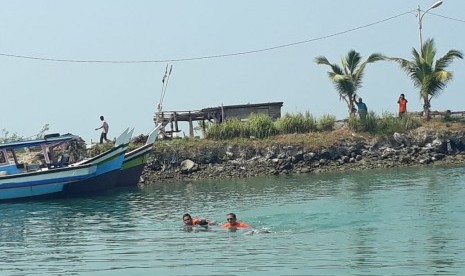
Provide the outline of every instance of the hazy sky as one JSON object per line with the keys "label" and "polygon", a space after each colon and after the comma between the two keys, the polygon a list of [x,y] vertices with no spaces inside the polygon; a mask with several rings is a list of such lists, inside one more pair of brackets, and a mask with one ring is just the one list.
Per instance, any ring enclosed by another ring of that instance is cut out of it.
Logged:
{"label": "hazy sky", "polygon": [[[435,1],[388,0],[292,0],[241,0],[229,1],[213,0],[125,1],[119,0],[41,1],[1,1],[0,13],[0,84],[2,113],[0,121],[0,128],[24,136],[34,135],[47,123],[51,132],[80,134],[87,142],[99,140],[99,131],[93,130],[100,125],[99,116],[104,115],[110,125],[110,137],[115,137],[128,126],[135,127],[135,135],[149,132],[154,125],[153,116],[161,95],[162,79],[167,64],[172,64],[173,68],[163,105],[165,110],[196,110],[214,106],[283,101],[284,105],[282,111],[292,113],[308,111],[317,117],[331,113],[341,120],[347,116],[347,107],[339,98],[327,76],[328,66],[314,64],[314,57],[324,55],[332,62],[340,63],[340,58],[353,48],[365,57],[374,52],[410,59],[412,48],[419,46],[418,22],[416,11],[419,4],[423,11],[430,7]],[[359,93],[371,110],[379,114],[397,111],[397,99],[400,93],[405,93],[410,111],[422,109],[419,97],[411,82],[397,64],[386,61],[367,65],[363,86]],[[430,37],[435,38],[439,58],[450,49],[465,51],[465,0],[444,0],[442,5],[423,16],[423,40]],[[449,69],[454,72],[454,79],[439,98],[432,100],[432,110],[465,110],[465,60],[456,60]],[[50,60],[103,61],[109,62],[75,62]],[[38,59],[21,58],[17,56],[33,57]],[[222,57],[197,59],[212,56]]]}

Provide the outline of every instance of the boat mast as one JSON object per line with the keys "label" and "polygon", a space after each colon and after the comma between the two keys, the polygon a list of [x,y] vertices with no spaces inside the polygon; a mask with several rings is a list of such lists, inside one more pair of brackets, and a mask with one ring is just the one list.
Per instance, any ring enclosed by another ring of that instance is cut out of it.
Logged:
{"label": "boat mast", "polygon": [[163,134],[164,132],[164,128],[166,124],[162,111],[163,111],[163,103],[167,88],[169,80],[172,70],[173,66],[167,64],[166,66],[164,75],[162,79],[162,86],[160,100],[157,106],[157,117],[156,115],[157,120],[157,124],[162,124],[162,126],[160,129]]}
{"label": "boat mast", "polygon": [[159,113],[161,113],[163,109],[163,104],[164,98],[168,84],[169,80],[172,70],[172,64],[168,72],[168,64],[167,64],[165,69],[165,73],[162,79],[162,88],[160,100],[157,107]]}

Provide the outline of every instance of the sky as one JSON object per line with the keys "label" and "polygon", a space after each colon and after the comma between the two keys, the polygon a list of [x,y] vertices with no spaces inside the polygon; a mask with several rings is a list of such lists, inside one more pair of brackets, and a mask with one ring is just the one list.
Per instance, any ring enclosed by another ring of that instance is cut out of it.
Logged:
{"label": "sky", "polygon": [[[164,111],[186,111],[218,106],[254,103],[283,102],[282,114],[288,113],[309,112],[316,117],[330,114],[341,120],[347,117],[347,105],[341,101],[327,75],[328,67],[314,63],[315,56],[326,56],[330,62],[340,64],[340,59],[353,49],[365,58],[374,53],[410,59],[412,50],[419,47],[418,6],[424,12],[436,1],[430,0],[331,0],[252,0],[172,0],[168,1],[146,0],[92,0],[69,1],[55,0],[27,1],[23,0],[9,1],[0,0],[0,80],[1,106],[0,129],[26,137],[36,135],[47,123],[50,128],[49,133],[71,133],[82,136],[88,143],[99,140],[100,115],[104,115],[110,126],[109,138],[115,137],[128,127],[135,128],[134,135],[147,134],[154,126],[153,118],[162,93],[162,79],[167,65],[173,66],[163,102]],[[362,87],[358,92],[370,110],[380,115],[385,112],[396,113],[399,94],[403,92],[408,100],[408,111],[420,111],[422,107],[418,92],[403,71],[394,63],[384,61],[367,65]],[[423,40],[434,38],[439,58],[452,48],[465,52],[465,0],[444,0],[442,5],[423,16]],[[440,97],[431,100],[432,110],[465,111],[465,60],[456,59],[449,68],[455,75]],[[186,136],[188,132],[187,124],[181,125]]]}

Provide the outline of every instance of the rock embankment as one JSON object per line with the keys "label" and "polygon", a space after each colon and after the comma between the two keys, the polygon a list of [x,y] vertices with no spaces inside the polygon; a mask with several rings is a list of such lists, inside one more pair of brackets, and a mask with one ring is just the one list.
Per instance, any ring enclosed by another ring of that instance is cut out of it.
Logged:
{"label": "rock embankment", "polygon": [[304,174],[334,171],[364,170],[380,168],[423,166],[437,164],[465,164],[465,130],[440,131],[433,129],[420,128],[405,134],[396,133],[390,137],[378,138],[353,134],[338,139],[336,143],[318,148],[314,148],[291,142],[258,147],[254,145],[224,145],[216,147],[207,147],[196,151],[186,150],[181,151],[173,148],[155,148],[144,171],[142,178],[145,182],[200,180],[205,179],[224,179],[286,174]]}

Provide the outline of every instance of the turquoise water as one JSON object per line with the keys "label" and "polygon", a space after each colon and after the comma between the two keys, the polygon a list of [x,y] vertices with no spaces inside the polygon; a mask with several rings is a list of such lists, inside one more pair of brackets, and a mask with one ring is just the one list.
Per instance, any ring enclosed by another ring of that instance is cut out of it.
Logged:
{"label": "turquoise water", "polygon": [[[2,212],[0,220],[0,275],[465,275],[465,167],[390,170],[337,174],[274,177],[229,181],[145,185],[142,189],[129,189],[94,198],[1,204]],[[233,232],[212,225],[209,229],[184,230],[180,216],[186,212],[223,223],[228,212],[235,212],[240,220],[253,225],[255,232],[240,230]]]}

